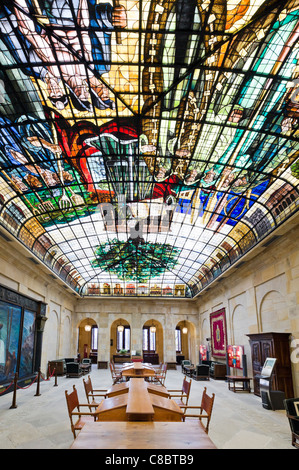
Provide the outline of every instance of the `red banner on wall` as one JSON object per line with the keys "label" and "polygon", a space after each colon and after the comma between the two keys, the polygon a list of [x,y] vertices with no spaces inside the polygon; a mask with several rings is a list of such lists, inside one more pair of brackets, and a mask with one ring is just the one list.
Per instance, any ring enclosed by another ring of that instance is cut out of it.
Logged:
{"label": "red banner on wall", "polygon": [[226,325],[226,321],[225,308],[224,308],[210,314],[211,341],[212,356],[219,357],[226,357],[227,340]]}

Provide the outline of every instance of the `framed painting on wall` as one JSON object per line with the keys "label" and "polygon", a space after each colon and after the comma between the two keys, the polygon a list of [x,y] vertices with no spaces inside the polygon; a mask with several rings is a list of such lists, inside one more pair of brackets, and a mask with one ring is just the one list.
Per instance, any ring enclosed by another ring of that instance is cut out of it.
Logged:
{"label": "framed painting on wall", "polygon": [[207,360],[207,347],[204,345],[200,345],[199,347],[200,355],[200,359],[203,360]]}
{"label": "framed painting on wall", "polygon": [[6,302],[0,301],[0,383],[12,380],[16,371],[18,362],[19,352],[20,331],[21,325],[22,311],[21,307]]}
{"label": "framed painting on wall", "polygon": [[225,308],[223,308],[214,312],[210,314],[211,341],[211,348],[212,356],[217,357],[221,357],[221,358],[226,356],[227,340],[226,325],[226,321]]}
{"label": "framed painting on wall", "polygon": [[229,345],[228,347],[227,345],[228,363],[229,367],[241,369],[243,368],[242,359],[243,353],[244,355],[244,350],[243,346],[237,345]]}

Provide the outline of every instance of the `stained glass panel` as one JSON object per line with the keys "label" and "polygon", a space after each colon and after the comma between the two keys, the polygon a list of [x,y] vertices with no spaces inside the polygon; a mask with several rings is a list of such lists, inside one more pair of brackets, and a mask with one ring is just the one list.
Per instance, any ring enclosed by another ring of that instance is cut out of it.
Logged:
{"label": "stained glass panel", "polygon": [[298,210],[299,148],[298,134],[299,102],[299,1],[227,0],[122,0],[121,3],[101,0],[3,0],[0,7],[0,223],[69,286],[82,296],[114,296],[193,297]]}

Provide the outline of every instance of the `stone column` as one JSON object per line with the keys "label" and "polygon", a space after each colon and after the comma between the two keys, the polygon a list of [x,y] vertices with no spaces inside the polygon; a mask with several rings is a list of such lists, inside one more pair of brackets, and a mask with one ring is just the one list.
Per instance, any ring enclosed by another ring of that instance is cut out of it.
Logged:
{"label": "stone column", "polygon": [[142,330],[141,317],[140,313],[137,311],[133,313],[132,312],[131,321],[131,351],[133,350],[138,351],[142,353]]}
{"label": "stone column", "polygon": [[164,362],[176,362],[176,354],[175,333],[175,329],[176,321],[175,316],[170,313],[169,309],[167,309],[167,313],[165,315],[165,327],[164,334],[165,332],[164,343]]}
{"label": "stone column", "polygon": [[110,326],[108,320],[108,314],[104,313],[101,313],[99,317],[98,326],[98,361],[105,361],[109,362],[110,360]]}

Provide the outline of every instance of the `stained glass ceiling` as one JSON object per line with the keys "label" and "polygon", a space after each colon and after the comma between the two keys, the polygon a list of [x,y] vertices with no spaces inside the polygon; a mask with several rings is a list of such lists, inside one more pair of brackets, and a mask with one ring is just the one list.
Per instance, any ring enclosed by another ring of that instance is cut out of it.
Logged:
{"label": "stained glass ceiling", "polygon": [[299,1],[223,0],[124,0],[112,2],[97,0],[3,0],[0,10],[0,223],[58,276],[80,295],[194,297],[298,210],[299,148],[298,144],[299,92]]}

